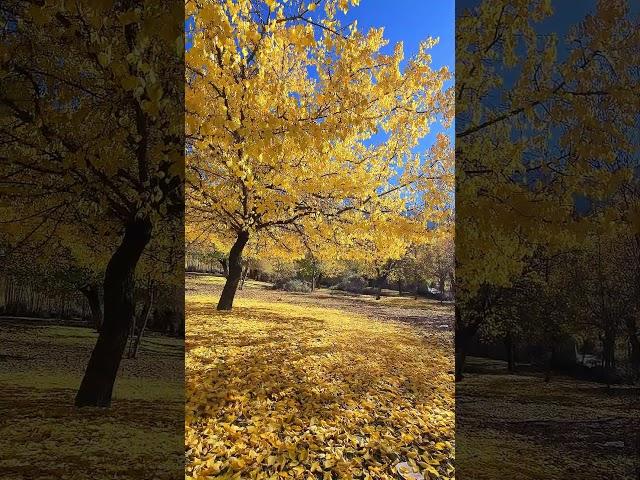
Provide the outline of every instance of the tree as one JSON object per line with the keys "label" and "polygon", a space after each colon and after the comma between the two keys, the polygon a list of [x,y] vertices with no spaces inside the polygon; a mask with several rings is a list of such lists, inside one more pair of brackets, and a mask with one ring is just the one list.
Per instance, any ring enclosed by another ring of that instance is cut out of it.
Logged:
{"label": "tree", "polygon": [[[254,235],[272,239],[275,244],[285,240],[293,250],[304,251],[300,233],[333,243],[337,237],[348,238],[359,225],[384,218],[393,223],[396,215],[411,209],[422,199],[418,193],[428,191],[428,183],[436,183],[442,174],[441,151],[436,148],[430,159],[411,151],[439,116],[447,126],[452,116],[452,92],[442,87],[451,76],[446,68],[431,70],[428,51],[437,41],[430,39],[423,41],[416,56],[403,64],[402,45],[396,45],[391,54],[384,54],[382,28],[360,33],[355,23],[343,29],[335,9],[347,10],[348,1],[326,0],[323,13],[317,9],[321,2],[257,2],[242,0],[189,2],[186,14],[194,18],[193,45],[187,53],[187,133],[190,149],[187,158],[187,221],[217,232],[229,248],[229,273],[217,309],[230,310],[242,270],[242,253]],[[381,142],[367,143],[379,131],[384,138]],[[442,146],[446,143],[441,137],[436,144]]]}
{"label": "tree", "polygon": [[18,0],[3,2],[2,13],[16,28],[4,30],[3,52],[11,51],[9,59],[3,54],[0,106],[3,114],[0,132],[10,162],[2,162],[0,173],[4,196],[13,200],[14,222],[25,233],[13,246],[54,235],[71,243],[81,238],[94,242],[117,242],[109,254],[102,283],[104,294],[104,321],[76,399],[77,406],[109,406],[114,382],[126,344],[134,311],[134,281],[136,266],[153,238],[161,246],[170,240],[160,238],[171,218],[183,216],[183,151],[181,89],[180,83],[182,50],[180,43],[182,25],[173,21],[163,6],[140,2],[48,2],[42,6]]}
{"label": "tree", "polygon": [[497,2],[480,2],[458,18],[456,72],[461,80],[456,83],[457,226],[456,283],[459,305],[463,308],[481,308],[480,312],[460,312],[461,330],[456,332],[456,340],[466,338],[461,332],[477,331],[476,323],[486,306],[484,292],[510,288],[527,275],[526,268],[540,251],[549,256],[587,246],[591,242],[586,233],[608,223],[611,216],[618,217],[633,229],[629,207],[614,199],[622,189],[633,190],[636,182],[633,147],[629,141],[637,127],[636,105],[638,100],[636,68],[627,61],[638,53],[638,30],[625,1],[597,2],[593,12],[568,30],[564,45],[559,45],[556,36],[537,33],[537,23],[553,14],[551,2],[527,2],[519,0],[506,0]]}

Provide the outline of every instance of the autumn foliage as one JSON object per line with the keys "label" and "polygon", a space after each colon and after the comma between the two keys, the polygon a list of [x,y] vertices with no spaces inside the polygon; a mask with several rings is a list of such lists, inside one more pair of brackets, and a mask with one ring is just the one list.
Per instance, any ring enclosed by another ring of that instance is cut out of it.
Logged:
{"label": "autumn foliage", "polygon": [[406,241],[427,236],[427,221],[440,222],[446,215],[447,192],[451,190],[453,156],[447,138],[441,134],[426,154],[416,154],[414,149],[436,120],[448,125],[452,115],[452,91],[443,86],[451,77],[447,68],[431,69],[429,50],[437,41],[425,38],[414,58],[405,60],[401,43],[387,54],[380,51],[387,43],[381,29],[359,32],[356,23],[342,27],[338,10],[346,10],[349,2],[243,2],[187,2],[187,15],[193,19],[192,46],[187,53],[186,85],[187,165],[187,226],[196,235],[206,231],[229,255],[229,278],[218,308],[230,309],[238,282],[241,256],[247,243],[260,242],[297,252],[304,251],[305,242],[332,244],[343,255],[354,249],[354,237],[375,236],[373,243],[397,248],[393,239],[401,237]]}

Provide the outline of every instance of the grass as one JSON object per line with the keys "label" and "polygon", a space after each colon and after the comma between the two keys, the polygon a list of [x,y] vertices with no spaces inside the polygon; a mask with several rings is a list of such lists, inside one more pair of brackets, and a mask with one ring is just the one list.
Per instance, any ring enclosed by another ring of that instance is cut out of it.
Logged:
{"label": "grass", "polygon": [[526,480],[541,480],[563,478],[582,480],[637,479],[640,472],[640,435],[640,396],[636,388],[626,386],[610,388],[597,383],[585,382],[562,376],[556,376],[548,383],[544,382],[541,375],[507,374],[505,362],[475,358],[469,358],[468,372],[463,381],[456,386],[457,456],[457,469],[462,478],[473,478],[479,480],[496,480],[506,478]]}
{"label": "grass", "polygon": [[142,343],[139,358],[135,360],[124,359],[114,391],[113,405],[109,410],[73,407],[73,401],[97,334],[88,328],[49,325],[0,319],[0,412],[0,477],[14,480],[31,479],[85,479],[89,478],[174,480],[181,477],[183,461],[183,340],[150,335]]}
{"label": "grass", "polygon": [[[186,409],[187,478],[202,479],[215,478],[398,479],[397,465],[405,463],[428,478],[452,478],[454,474],[452,343],[451,332],[429,328],[427,322],[409,323],[395,307],[378,303],[358,304],[356,298],[335,298],[322,291],[309,295],[272,291],[262,284],[248,282],[236,299],[232,312],[217,312],[215,308],[222,281],[214,277],[195,276],[187,278]],[[426,303],[419,305],[424,319],[432,315]]]}

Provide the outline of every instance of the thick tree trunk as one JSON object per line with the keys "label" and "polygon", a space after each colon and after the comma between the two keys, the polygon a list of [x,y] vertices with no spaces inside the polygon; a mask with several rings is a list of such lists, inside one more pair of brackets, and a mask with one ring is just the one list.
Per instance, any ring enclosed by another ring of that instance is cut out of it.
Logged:
{"label": "thick tree trunk", "polygon": [[398,292],[400,296],[403,294],[403,283],[402,279],[399,279],[398,282]]}
{"label": "thick tree trunk", "polygon": [[92,284],[88,284],[79,288],[80,292],[84,295],[88,302],[91,314],[91,325],[99,332],[102,326],[103,320],[103,308],[98,285]]}
{"label": "thick tree trunk", "polygon": [[230,251],[228,262],[229,272],[219,301],[217,306],[217,310],[232,310],[233,302],[242,274],[242,252],[248,241],[249,237],[249,232],[245,231],[241,231]]}
{"label": "thick tree trunk", "polygon": [[123,239],[107,265],[104,281],[104,322],[88,364],[86,371],[75,400],[76,406],[85,406],[106,407],[110,406],[113,388],[122,357],[126,347],[129,330],[135,311],[134,291],[135,269],[140,257],[151,237],[152,226],[148,220],[139,219],[127,225]]}

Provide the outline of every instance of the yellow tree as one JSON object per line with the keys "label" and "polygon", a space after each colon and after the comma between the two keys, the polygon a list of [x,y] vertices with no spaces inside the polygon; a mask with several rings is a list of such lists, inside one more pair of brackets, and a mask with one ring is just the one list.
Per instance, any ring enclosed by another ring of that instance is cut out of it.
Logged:
{"label": "yellow tree", "polygon": [[[447,124],[452,114],[452,94],[442,86],[451,77],[446,67],[433,71],[429,51],[436,40],[423,40],[416,56],[404,62],[403,47],[398,43],[390,54],[381,52],[386,43],[381,28],[360,33],[355,23],[343,28],[336,13],[338,8],[346,11],[349,1],[257,1],[242,0],[238,1],[188,1],[187,14],[195,19],[192,48],[187,52],[186,122],[189,147],[187,158],[187,220],[216,231],[229,245],[229,275],[217,308],[230,310],[241,273],[241,255],[250,237],[258,234],[278,240],[284,235],[297,233],[331,239],[337,235],[348,236],[362,223],[404,212],[417,185],[435,175],[433,167],[412,151],[440,115]],[[370,141],[378,133],[384,140]]]}
{"label": "yellow tree", "polygon": [[527,261],[541,251],[552,253],[574,247],[584,240],[589,224],[577,201],[616,208],[609,200],[620,185],[629,181],[634,167],[625,162],[637,149],[632,140],[637,127],[637,69],[628,60],[637,56],[638,30],[625,1],[597,2],[593,11],[568,31],[563,45],[559,45],[557,36],[539,33],[537,24],[553,14],[552,1],[501,0],[480,2],[457,19],[456,103],[457,197],[457,281],[460,292],[458,304],[473,316],[465,320],[458,314],[456,340],[459,346],[476,332],[483,319],[475,311],[488,311],[487,304],[495,291],[509,285],[521,276]]}
{"label": "yellow tree", "polygon": [[[0,162],[1,194],[11,212],[12,224],[24,233],[14,245],[55,235],[67,244],[99,245],[107,251],[104,278],[104,323],[76,398],[76,405],[108,406],[135,310],[134,287],[136,265],[154,237],[160,247],[179,234],[183,207],[183,154],[184,150],[182,92],[182,38],[181,5],[171,14],[162,6],[144,2],[83,1],[73,2],[57,1],[36,3],[13,0],[3,3],[1,10],[13,27],[4,29],[1,47],[0,108],[3,112],[0,133],[8,160]],[[83,261],[88,264],[96,257],[88,255]],[[163,232],[171,232],[163,240]]]}

